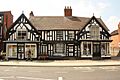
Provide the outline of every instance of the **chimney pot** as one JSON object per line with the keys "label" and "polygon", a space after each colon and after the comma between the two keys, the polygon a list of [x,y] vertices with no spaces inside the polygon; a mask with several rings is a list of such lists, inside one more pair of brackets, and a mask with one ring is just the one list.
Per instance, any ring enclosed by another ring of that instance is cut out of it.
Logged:
{"label": "chimney pot", "polygon": [[69,9],[69,6],[67,6],[67,9]]}
{"label": "chimney pot", "polygon": [[30,16],[34,16],[33,11],[31,11],[30,14]]}
{"label": "chimney pot", "polygon": [[66,10],[66,5],[65,8]]}

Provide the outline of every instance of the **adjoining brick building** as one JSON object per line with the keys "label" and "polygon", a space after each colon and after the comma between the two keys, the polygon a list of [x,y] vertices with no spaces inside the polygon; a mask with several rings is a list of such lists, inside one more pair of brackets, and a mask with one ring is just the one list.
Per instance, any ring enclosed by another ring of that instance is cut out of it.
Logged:
{"label": "adjoining brick building", "polygon": [[120,47],[120,22],[118,25],[118,29],[113,31],[112,33],[111,31],[111,40],[114,40],[110,43],[111,53],[114,57],[115,56],[120,56],[120,51],[119,53]]}
{"label": "adjoining brick building", "polygon": [[102,20],[101,18],[97,18],[93,15],[92,17],[82,17],[72,16],[72,8],[70,7],[65,7],[64,12],[64,16],[34,16],[33,12],[31,11],[29,20],[24,14],[21,14],[19,18],[13,23],[7,32],[7,34],[8,36],[6,41],[3,42],[6,44],[5,49],[8,58],[21,59],[26,59],[27,57],[27,53],[30,49],[33,55],[31,57],[37,59],[41,57],[47,56],[47,58],[53,58],[61,56],[63,57],[63,56],[67,58],[79,58],[77,59],[86,58],[100,58],[98,59],[105,58],[110,58],[111,56],[110,52],[109,45],[112,40],[109,39],[110,35],[108,32],[109,30]]}
{"label": "adjoining brick building", "polygon": [[13,22],[13,16],[11,12],[12,11],[1,11],[0,14],[0,53],[2,49],[3,51],[3,40],[7,39],[6,38],[6,33],[7,31],[10,27]]}

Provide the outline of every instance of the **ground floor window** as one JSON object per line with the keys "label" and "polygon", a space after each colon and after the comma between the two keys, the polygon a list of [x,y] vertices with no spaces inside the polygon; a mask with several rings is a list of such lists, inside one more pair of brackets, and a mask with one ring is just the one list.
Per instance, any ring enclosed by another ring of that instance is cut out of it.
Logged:
{"label": "ground floor window", "polygon": [[12,57],[16,58],[17,56],[17,44],[7,44],[6,49],[6,54],[8,57]]}
{"label": "ground floor window", "polygon": [[81,42],[80,46],[81,44],[81,57],[92,57],[96,55],[96,56],[99,55],[99,57],[106,56],[110,56],[110,52],[109,49],[110,51],[109,46],[109,42],[87,42],[83,41],[85,42]]}
{"label": "ground floor window", "polygon": [[109,46],[109,42],[101,42],[101,56],[106,56],[110,55]]}
{"label": "ground floor window", "polygon": [[92,46],[92,43],[90,42],[82,42],[81,45],[81,56],[92,56],[92,52],[91,54],[92,51],[92,47],[91,49]]}
{"label": "ground floor window", "polygon": [[[19,58],[19,55],[22,54],[21,57],[22,55],[22,59],[27,58],[28,51],[30,50],[32,55],[32,58],[36,58],[37,56],[37,49],[36,44],[28,44],[28,43],[24,45],[26,46],[21,47],[19,44],[18,46],[16,42],[16,44],[12,43],[14,44],[8,44],[10,43],[6,44],[6,55],[11,58]],[[18,50],[17,51],[17,49],[18,49]],[[18,52],[19,52],[19,53],[18,54]],[[25,56],[24,57],[24,55],[25,55]]]}
{"label": "ground floor window", "polygon": [[30,50],[32,55],[32,58],[36,58],[37,56],[37,49],[36,44],[25,44],[25,57],[27,58],[28,51]]}
{"label": "ground floor window", "polygon": [[61,43],[57,43],[59,44],[55,44],[55,53],[64,53],[65,47],[65,45]]}

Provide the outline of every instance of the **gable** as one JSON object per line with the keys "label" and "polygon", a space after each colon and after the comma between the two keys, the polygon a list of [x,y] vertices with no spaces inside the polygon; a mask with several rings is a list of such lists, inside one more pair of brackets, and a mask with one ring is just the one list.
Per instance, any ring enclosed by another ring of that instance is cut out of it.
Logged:
{"label": "gable", "polygon": [[40,37],[40,35],[36,29],[30,22],[26,17],[24,14],[21,14],[19,18],[15,21],[7,32],[7,38],[11,40],[21,40],[19,39],[24,40],[31,40],[32,37],[34,41],[34,39],[38,40]]}
{"label": "gable", "polygon": [[[95,17],[94,15],[86,24],[78,33],[77,35],[79,40],[81,37],[81,39],[85,38],[83,39],[94,39],[94,38],[97,39],[104,39],[102,38],[106,39],[109,39],[110,35],[108,32],[107,27],[103,26],[104,25],[100,23],[103,21],[100,21],[96,18]],[[95,38],[95,37],[96,37],[97,38]]]}

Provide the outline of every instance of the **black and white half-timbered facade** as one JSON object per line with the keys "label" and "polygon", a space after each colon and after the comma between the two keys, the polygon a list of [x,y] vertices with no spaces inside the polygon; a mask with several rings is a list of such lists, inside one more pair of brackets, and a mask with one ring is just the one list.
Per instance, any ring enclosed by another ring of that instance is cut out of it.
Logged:
{"label": "black and white half-timbered facade", "polygon": [[109,43],[113,40],[109,40],[110,34],[109,35],[108,30],[107,28],[100,18],[95,18],[95,16],[93,16],[85,25],[77,34],[78,40],[80,43],[80,49],[81,47],[80,51],[81,57],[85,57],[100,58],[110,58],[111,54],[110,55],[110,50],[109,45],[110,45]]}
{"label": "black and white half-timbered facade", "polygon": [[[94,16],[90,18],[86,17],[82,17],[68,16],[34,16],[33,11],[32,13],[31,11],[29,21],[23,13],[17,20],[16,20],[8,31],[8,33],[7,31],[8,36],[7,40],[3,42],[6,44],[6,50],[5,50],[8,57],[8,58],[23,59],[27,58],[27,54],[28,50],[31,50],[32,54],[32,58],[38,59],[38,58],[43,56],[47,56],[47,58],[53,58],[57,56],[60,56],[68,58],[70,57],[79,59],[86,58],[92,58],[90,59],[97,58],[109,58],[111,57],[109,47],[109,43],[112,41],[109,39],[110,35],[108,32],[108,29],[104,23],[101,19],[102,18],[97,18]],[[69,9],[71,9],[70,7],[68,10],[68,14],[69,13]]]}
{"label": "black and white half-timbered facade", "polygon": [[7,40],[3,42],[7,45],[5,46],[6,48],[6,54],[8,58],[23,59],[27,58],[27,54],[30,49],[32,54],[33,54],[32,56],[33,58],[37,58],[37,47],[40,42],[40,34],[38,32],[26,17],[24,14],[20,14],[22,15],[15,21],[7,32]]}

